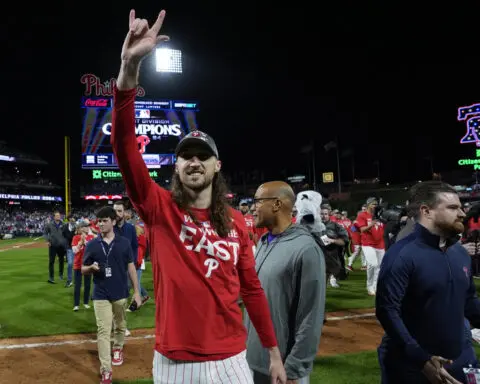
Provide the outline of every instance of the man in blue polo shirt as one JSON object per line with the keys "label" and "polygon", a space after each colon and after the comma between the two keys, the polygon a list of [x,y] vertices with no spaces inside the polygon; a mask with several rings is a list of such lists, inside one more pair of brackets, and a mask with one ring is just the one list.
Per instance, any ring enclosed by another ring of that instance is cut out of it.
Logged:
{"label": "man in blue polo shirt", "polygon": [[[131,281],[134,289],[134,299],[139,308],[142,302],[139,292],[136,269],[133,260],[132,250],[129,241],[124,237],[117,235],[114,230],[116,219],[116,214],[114,209],[110,207],[103,207],[97,214],[97,224],[100,230],[99,237],[89,242],[85,249],[82,270],[82,274],[93,274],[94,287],[93,292],[93,301],[97,327],[97,341],[102,379],[101,384],[110,384],[112,380],[112,365],[121,365],[123,361],[123,348],[126,326],[126,308],[128,293],[127,274]],[[110,339],[112,324],[112,319],[114,326],[113,360],[112,360]]]}

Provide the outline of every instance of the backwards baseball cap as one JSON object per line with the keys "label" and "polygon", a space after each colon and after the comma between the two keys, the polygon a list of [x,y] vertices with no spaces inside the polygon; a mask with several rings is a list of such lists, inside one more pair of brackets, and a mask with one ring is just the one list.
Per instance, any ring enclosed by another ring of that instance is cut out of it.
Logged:
{"label": "backwards baseball cap", "polygon": [[374,197],[369,197],[366,201],[366,205],[368,206],[375,203],[376,204],[378,204],[378,199]]}
{"label": "backwards baseball cap", "polygon": [[89,220],[87,219],[83,219],[85,220],[78,220],[76,224],[77,228],[82,228],[89,227],[91,224]]}
{"label": "backwards baseball cap", "polygon": [[186,148],[191,147],[202,147],[210,151],[215,157],[219,158],[218,150],[216,145],[213,139],[207,134],[203,132],[198,130],[194,130],[182,138],[177,145],[175,150],[175,154],[177,157],[179,153]]}

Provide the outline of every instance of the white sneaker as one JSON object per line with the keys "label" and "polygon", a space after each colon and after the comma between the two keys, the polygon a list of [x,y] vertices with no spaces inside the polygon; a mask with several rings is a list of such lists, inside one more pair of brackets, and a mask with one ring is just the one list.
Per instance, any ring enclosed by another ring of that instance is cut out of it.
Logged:
{"label": "white sneaker", "polygon": [[91,308],[90,305],[86,304],[84,304],[84,308],[86,309],[90,309]]}
{"label": "white sneaker", "polygon": [[78,311],[79,309],[79,307],[78,306],[74,306],[73,311]]}
{"label": "white sneaker", "polygon": [[340,287],[338,283],[337,282],[336,278],[332,275],[330,278],[330,283],[331,287],[335,288],[339,288]]}
{"label": "white sneaker", "polygon": [[478,343],[480,343],[480,329],[475,329],[475,328],[471,330],[473,340]]}
{"label": "white sneaker", "polygon": [[131,336],[131,332],[127,329],[126,328],[125,335],[126,336]]}

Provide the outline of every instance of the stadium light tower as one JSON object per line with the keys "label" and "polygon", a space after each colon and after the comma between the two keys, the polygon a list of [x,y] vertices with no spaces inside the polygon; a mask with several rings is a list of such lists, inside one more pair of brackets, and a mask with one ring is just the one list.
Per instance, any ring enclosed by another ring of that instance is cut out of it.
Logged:
{"label": "stadium light tower", "polygon": [[156,62],[156,71],[158,72],[177,73],[182,74],[182,51],[166,47],[161,48],[157,48],[155,52]]}

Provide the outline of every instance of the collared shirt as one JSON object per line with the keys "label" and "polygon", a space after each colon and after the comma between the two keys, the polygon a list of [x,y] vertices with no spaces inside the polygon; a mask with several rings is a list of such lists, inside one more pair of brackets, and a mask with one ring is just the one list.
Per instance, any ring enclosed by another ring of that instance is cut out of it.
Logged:
{"label": "collared shirt", "polygon": [[93,300],[102,300],[115,301],[129,297],[128,290],[128,264],[133,262],[133,257],[130,243],[126,238],[116,235],[111,243],[107,244],[100,236],[89,242],[86,246],[83,261],[83,265],[90,266],[96,261],[101,269],[93,274],[94,287],[93,292]]}

